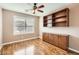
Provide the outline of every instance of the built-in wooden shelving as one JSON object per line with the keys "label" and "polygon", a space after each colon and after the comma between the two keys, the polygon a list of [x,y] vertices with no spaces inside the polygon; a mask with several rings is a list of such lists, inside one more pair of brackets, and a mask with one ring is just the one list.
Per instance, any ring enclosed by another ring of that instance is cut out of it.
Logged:
{"label": "built-in wooden shelving", "polygon": [[46,27],[65,27],[69,26],[69,10],[70,9],[66,8],[65,9],[58,11],[54,13],[50,14],[46,16],[44,16],[43,22],[43,26]]}

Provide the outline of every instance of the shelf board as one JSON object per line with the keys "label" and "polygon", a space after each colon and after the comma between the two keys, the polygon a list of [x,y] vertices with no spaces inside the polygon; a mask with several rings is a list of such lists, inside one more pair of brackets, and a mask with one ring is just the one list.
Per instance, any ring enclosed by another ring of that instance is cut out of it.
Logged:
{"label": "shelf board", "polygon": [[68,21],[60,21],[58,22],[53,22],[56,23],[64,23]]}
{"label": "shelf board", "polygon": [[49,24],[53,24],[51,23],[46,23]]}
{"label": "shelf board", "polygon": [[54,18],[55,19],[57,19],[66,17],[66,15],[65,15],[63,16],[62,16]]}
{"label": "shelf board", "polygon": [[51,19],[46,19],[49,20],[53,20]]}

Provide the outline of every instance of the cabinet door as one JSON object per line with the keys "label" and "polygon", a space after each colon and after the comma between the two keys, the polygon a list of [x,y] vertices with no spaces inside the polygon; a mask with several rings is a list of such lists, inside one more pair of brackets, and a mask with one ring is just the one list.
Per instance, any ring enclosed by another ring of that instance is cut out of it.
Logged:
{"label": "cabinet door", "polygon": [[68,37],[66,36],[59,35],[59,40],[58,44],[60,48],[67,50],[68,46]]}
{"label": "cabinet door", "polygon": [[49,34],[49,37],[50,43],[56,46],[58,46],[58,35],[53,34]]}
{"label": "cabinet door", "polygon": [[55,47],[56,46],[58,46],[58,35],[54,34],[53,37]]}
{"label": "cabinet door", "polygon": [[49,34],[49,43],[50,43],[54,45],[54,41],[53,34]]}
{"label": "cabinet door", "polygon": [[49,42],[49,34],[47,33],[43,33],[43,41]]}

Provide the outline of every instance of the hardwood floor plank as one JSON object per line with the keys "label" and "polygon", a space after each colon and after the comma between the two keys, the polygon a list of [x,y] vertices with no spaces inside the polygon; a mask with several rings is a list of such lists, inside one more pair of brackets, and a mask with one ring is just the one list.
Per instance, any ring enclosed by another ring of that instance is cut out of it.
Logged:
{"label": "hardwood floor plank", "polygon": [[22,42],[14,43],[12,44],[4,45],[2,49],[1,50],[1,54],[4,55],[67,55],[68,53],[68,52],[55,46],[45,42],[40,39],[37,39],[33,40],[29,40]]}

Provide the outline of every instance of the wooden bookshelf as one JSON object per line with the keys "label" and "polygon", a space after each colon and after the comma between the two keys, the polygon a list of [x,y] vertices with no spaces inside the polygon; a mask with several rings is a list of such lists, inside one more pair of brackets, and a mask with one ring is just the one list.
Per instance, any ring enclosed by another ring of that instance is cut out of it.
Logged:
{"label": "wooden bookshelf", "polygon": [[[58,11],[54,13],[50,14],[46,16],[44,16],[43,21],[43,26],[46,27],[65,27],[69,26],[69,10],[70,9],[66,8],[65,9]],[[50,26],[47,25],[51,24],[50,25]],[[50,23],[50,21],[51,21],[51,22]],[[59,24],[59,25],[58,26],[58,24]]]}

